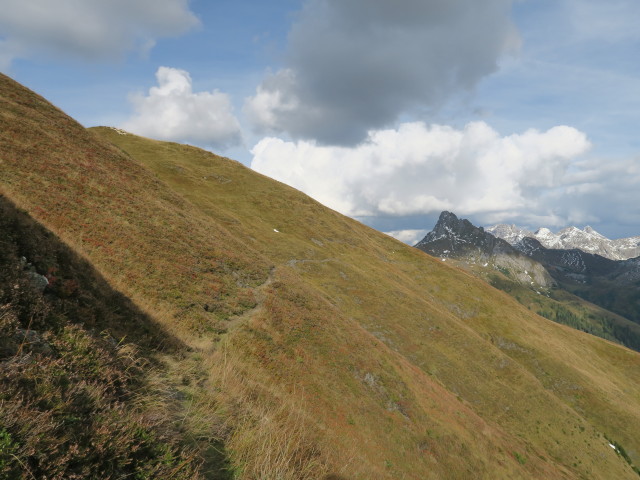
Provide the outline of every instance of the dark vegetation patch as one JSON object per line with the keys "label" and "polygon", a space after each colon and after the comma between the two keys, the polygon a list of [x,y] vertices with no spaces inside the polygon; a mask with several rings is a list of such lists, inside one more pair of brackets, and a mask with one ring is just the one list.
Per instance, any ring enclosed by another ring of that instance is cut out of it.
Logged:
{"label": "dark vegetation patch", "polygon": [[19,211],[5,198],[0,195],[0,479],[63,478],[130,478],[137,479],[156,478],[197,479],[199,462],[195,454],[180,444],[178,432],[163,409],[151,409],[154,394],[144,381],[153,365],[150,354],[158,349],[178,355],[186,348],[136,308],[127,298],[111,289],[105,280],[86,262],[69,250],[50,233]]}
{"label": "dark vegetation patch", "polygon": [[[494,274],[489,277],[489,284],[511,295],[522,304],[544,317],[557,323],[563,324],[599,337],[619,343],[629,348],[640,351],[640,329],[637,324],[622,318],[615,314],[600,310],[595,307],[589,308],[586,304],[580,305],[576,303],[577,298],[570,299],[559,290],[550,290],[548,295],[536,295],[531,290],[516,283],[500,275]],[[592,302],[602,307],[602,302]]]}
{"label": "dark vegetation patch", "polygon": [[572,293],[615,313],[629,319],[635,323],[640,324],[640,285],[636,284],[630,284],[626,285],[603,278],[597,278],[587,285],[566,285],[565,288]]}
{"label": "dark vegetation patch", "polygon": [[612,445],[616,453],[626,461],[635,473],[637,473],[640,477],[640,468],[634,465],[632,460],[627,453],[623,446],[616,441],[611,439],[605,435],[605,439],[606,438],[610,445]]}

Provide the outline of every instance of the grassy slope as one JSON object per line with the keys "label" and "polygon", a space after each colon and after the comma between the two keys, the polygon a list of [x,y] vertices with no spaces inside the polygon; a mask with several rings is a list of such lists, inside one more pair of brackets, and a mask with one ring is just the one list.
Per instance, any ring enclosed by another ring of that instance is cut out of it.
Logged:
{"label": "grassy slope", "polygon": [[[246,238],[248,233],[276,265],[285,265],[325,294],[325,298],[340,313],[358,321],[359,325],[442,382],[451,390],[470,402],[482,416],[487,416],[514,433],[536,441],[537,447],[553,451],[559,458],[583,460],[577,453],[566,454],[573,449],[584,451],[584,446],[576,443],[571,430],[582,426],[578,417],[571,418],[561,406],[548,410],[559,397],[565,405],[579,412],[604,430],[608,427],[600,419],[609,415],[612,405],[606,399],[610,386],[607,372],[597,371],[595,383],[593,372],[582,372],[583,355],[595,357],[588,349],[576,348],[595,340],[556,326],[524,311],[500,293],[473,280],[462,272],[450,270],[433,260],[365,227],[326,210],[302,195],[254,173],[235,163],[182,146],[151,141],[130,135],[118,135],[112,129],[99,131],[141,161],[204,212],[219,221],[236,217],[229,227],[237,236]],[[637,355],[607,344],[611,354],[629,359],[618,371],[624,384],[629,381],[626,375],[638,375]],[[619,413],[626,418],[616,428],[629,420],[637,423],[638,389],[630,397],[633,401]],[[567,352],[549,351],[549,339],[562,335]],[[537,396],[541,383],[548,388]],[[521,398],[524,391],[532,392],[528,398]],[[496,369],[507,362],[511,368]],[[556,428],[562,423],[572,427]],[[631,434],[624,441],[633,441]],[[504,404],[494,400],[504,398]],[[502,378],[496,382],[497,372]]]}
{"label": "grassy slope", "polygon": [[[175,340],[159,325],[143,314],[124,296],[112,290],[88,263],[79,258],[52,235],[0,195],[0,479],[9,480],[43,478],[155,478],[197,479],[200,461],[197,454],[186,449],[181,430],[171,417],[171,409],[156,407],[171,403],[167,383],[151,382],[149,373],[161,368],[148,355],[159,349],[181,355],[186,347]],[[48,274],[49,283],[44,292],[32,285],[35,271]]]}
{"label": "grassy slope", "polygon": [[348,478],[459,478],[472,475],[487,478],[635,478],[629,466],[607,444],[604,434],[621,444],[638,464],[640,416],[640,357],[634,352],[558,325],[533,315],[506,295],[463,273],[325,208],[299,192],[257,174],[232,161],[190,147],[152,141],[106,129],[88,132],[34,95],[3,77],[0,83],[1,112],[0,189],[88,259],[116,286],[192,347],[198,357],[171,358],[176,372],[197,361],[204,371],[203,388],[192,390],[193,408],[189,417],[207,418],[214,407],[227,424],[224,435],[242,478],[318,478],[321,472],[336,472]]}
{"label": "grassy slope", "polygon": [[464,259],[447,259],[452,263],[470,272],[509,294],[530,310],[552,320],[612,341],[619,343],[640,352],[640,325],[611,311],[605,309],[567,291],[562,288],[542,288],[537,285],[524,285],[514,278],[514,273],[507,270],[501,270],[490,264],[486,267],[476,263],[471,264]]}

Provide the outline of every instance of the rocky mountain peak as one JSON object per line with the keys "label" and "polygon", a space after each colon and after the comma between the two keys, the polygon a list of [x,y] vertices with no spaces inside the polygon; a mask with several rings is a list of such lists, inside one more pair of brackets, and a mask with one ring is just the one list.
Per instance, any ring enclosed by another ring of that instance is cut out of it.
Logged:
{"label": "rocky mountain peak", "polygon": [[546,237],[550,238],[555,236],[551,230],[545,227],[544,227],[537,229],[534,234],[534,238]]}
{"label": "rocky mountain peak", "polygon": [[459,219],[454,213],[446,211],[442,211],[437,222],[432,232],[439,236],[445,236],[455,234],[459,234],[470,231],[477,230],[484,232],[484,230],[481,226],[479,229],[472,224],[466,219]]}
{"label": "rocky mountain peak", "polygon": [[503,239],[512,245],[516,244],[524,238],[527,237],[533,237],[533,233],[525,229],[519,227],[514,224],[509,225],[503,224],[499,224],[494,226],[486,228],[486,231],[499,238]]}
{"label": "rocky mountain peak", "polygon": [[[488,267],[510,272],[513,278],[520,283],[528,285],[549,286],[553,283],[551,278],[543,267],[520,252],[506,241],[486,231],[481,227],[477,227],[465,219],[460,219],[453,213],[445,211],[440,214],[439,219],[433,230],[426,235],[415,247],[444,260],[453,258],[468,265],[480,265],[484,268]],[[522,235],[515,226],[505,226],[504,230],[523,239]]]}
{"label": "rocky mountain peak", "polygon": [[[476,227],[466,219],[459,219],[453,212],[443,211],[440,215],[438,220],[432,231],[427,234],[416,246],[418,248],[428,247],[429,253],[446,257],[452,252],[456,252],[469,246],[488,246],[492,249],[496,239],[493,235],[486,233],[482,227]],[[507,245],[503,240],[499,240]]]}

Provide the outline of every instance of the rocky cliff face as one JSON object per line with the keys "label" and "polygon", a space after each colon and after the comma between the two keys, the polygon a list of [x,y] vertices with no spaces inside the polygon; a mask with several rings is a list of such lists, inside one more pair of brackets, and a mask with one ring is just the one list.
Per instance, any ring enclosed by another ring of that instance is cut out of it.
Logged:
{"label": "rocky cliff face", "polygon": [[542,265],[520,252],[506,241],[487,232],[481,227],[476,227],[465,219],[460,219],[454,214],[446,211],[441,213],[438,221],[433,230],[424,237],[415,247],[441,259],[454,258],[472,264],[490,267],[506,272],[519,283],[543,287],[551,286],[554,282],[549,274]]}
{"label": "rocky cliff face", "polygon": [[552,249],[544,247],[541,242],[534,238],[526,237],[516,244],[515,248],[544,265],[558,279],[586,284],[590,284],[602,280],[606,280],[621,285],[629,285],[640,281],[640,258],[635,258],[617,261],[595,254],[588,253],[578,248],[568,249]]}
{"label": "rocky cliff face", "polygon": [[537,239],[544,248],[565,250],[578,249],[584,252],[598,255],[613,260],[625,260],[640,256],[640,236],[612,240],[602,235],[589,226],[582,229],[573,226],[562,229],[557,234],[546,228],[541,228],[534,232],[512,225],[499,224],[485,229],[490,233],[506,241],[519,250],[522,239],[529,238]]}

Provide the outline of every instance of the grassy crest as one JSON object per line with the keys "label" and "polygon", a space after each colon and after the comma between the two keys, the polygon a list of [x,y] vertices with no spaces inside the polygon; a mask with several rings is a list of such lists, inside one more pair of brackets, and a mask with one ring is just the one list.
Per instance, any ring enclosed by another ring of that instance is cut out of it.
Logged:
{"label": "grassy crest", "polygon": [[187,347],[185,353],[159,352],[164,368],[149,377],[173,386],[181,398],[157,406],[170,417],[181,416],[184,434],[204,463],[200,473],[214,479],[220,451],[202,446],[221,442],[230,458],[228,474],[241,479],[343,478],[347,479],[506,478],[638,478],[628,461],[611,448],[605,434],[622,447],[631,463],[640,464],[640,354],[544,319],[486,283],[326,208],[299,192],[250,170],[240,164],[193,147],[150,140],[103,127],[87,131],[34,94],[5,78],[0,81],[0,190],[89,261],[114,286]]}

